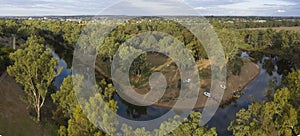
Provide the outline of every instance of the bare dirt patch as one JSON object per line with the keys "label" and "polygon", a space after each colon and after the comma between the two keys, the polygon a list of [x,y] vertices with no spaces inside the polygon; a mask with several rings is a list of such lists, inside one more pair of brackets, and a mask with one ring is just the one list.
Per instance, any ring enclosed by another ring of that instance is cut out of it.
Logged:
{"label": "bare dirt patch", "polygon": [[[247,59],[243,59],[244,65],[241,72],[239,76],[229,75],[227,82],[226,90],[224,92],[223,98],[220,105],[222,105],[234,99],[234,93],[241,90],[248,84],[258,75],[260,71],[259,66]],[[168,86],[162,98],[157,102],[152,105],[166,108],[171,108],[174,106],[178,99],[180,88],[179,90],[180,78],[180,74],[176,66],[172,65],[164,65],[156,70],[160,70],[165,75],[168,85]],[[193,100],[198,99],[194,107],[196,109],[203,108],[208,98],[203,94],[205,91],[209,91],[211,84],[210,69],[209,64],[210,64],[208,60],[204,60],[201,62],[197,62],[198,67],[200,72],[199,74],[201,79],[200,80],[201,88],[198,96],[191,96],[191,99],[181,100],[185,103],[188,103]],[[147,94],[150,90],[149,84],[135,88],[135,91],[141,94]],[[179,108],[184,108],[183,106]],[[194,94],[187,94],[192,95]]]}

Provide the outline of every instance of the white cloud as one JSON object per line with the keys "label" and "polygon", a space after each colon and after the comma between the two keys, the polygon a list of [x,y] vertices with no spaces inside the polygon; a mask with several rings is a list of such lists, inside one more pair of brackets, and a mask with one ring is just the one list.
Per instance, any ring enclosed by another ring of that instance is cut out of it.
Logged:
{"label": "white cloud", "polygon": [[[259,15],[261,16],[292,15],[300,16],[300,0],[123,0],[125,4],[116,6],[107,13],[115,13],[119,14],[123,12],[133,14],[144,14],[145,12],[149,14],[153,13],[176,14],[180,14],[183,10],[181,1],[187,3],[190,7],[187,6],[188,9],[194,10],[202,15],[241,15],[246,16],[250,15],[254,16]],[[96,14],[111,5],[115,5],[117,3],[122,0],[63,0],[65,1],[54,0],[0,0],[0,16],[21,15],[87,15],[87,14],[91,15]]]}
{"label": "white cloud", "polygon": [[190,7],[181,1],[171,0],[126,0],[116,4],[100,13],[102,15],[130,15],[136,16],[137,15],[147,16],[166,15],[198,15],[196,11],[191,7]]}
{"label": "white cloud", "polygon": [[208,8],[204,7],[196,7],[193,9],[198,10],[204,10]]}
{"label": "white cloud", "polygon": [[[194,2],[198,1],[198,3],[195,9],[198,9],[199,12],[204,15],[225,15],[246,16],[276,16],[289,15],[289,14],[294,16],[296,14],[290,12],[295,12],[295,10],[290,10],[291,8],[295,9],[295,7],[299,7],[297,8],[300,9],[300,1],[292,0],[286,1],[288,0],[240,0],[242,1],[234,0],[228,0],[220,1],[212,0],[208,2],[208,0],[189,0]],[[200,7],[210,7],[205,9]],[[279,10],[278,11],[280,12],[273,12],[275,11]],[[298,11],[298,16],[300,15]],[[202,5],[205,3],[206,5]],[[206,3],[211,4],[209,5]],[[196,8],[199,7],[201,8]]]}
{"label": "white cloud", "polygon": [[283,10],[277,10],[277,13],[285,13],[287,11]]}

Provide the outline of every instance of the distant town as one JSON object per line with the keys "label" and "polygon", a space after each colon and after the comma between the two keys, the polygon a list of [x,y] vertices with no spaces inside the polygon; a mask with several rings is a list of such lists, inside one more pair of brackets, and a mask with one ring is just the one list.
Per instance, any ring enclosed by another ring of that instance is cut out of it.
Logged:
{"label": "distant town", "polygon": [[[264,23],[268,21],[279,21],[277,22],[284,21],[296,21],[300,19],[300,17],[287,17],[273,16],[275,17],[270,16],[266,17],[262,16],[203,16],[205,17],[211,20],[211,19],[215,20],[216,19],[220,21],[221,22],[229,23],[244,22]],[[20,19],[25,20],[23,19],[32,20],[41,20],[64,21],[69,21],[81,23],[92,20],[104,18],[109,17],[115,17],[117,16],[112,16],[106,15],[108,16],[102,15],[76,15],[72,16],[0,16],[0,19]],[[121,17],[127,17],[125,16],[118,16]]]}

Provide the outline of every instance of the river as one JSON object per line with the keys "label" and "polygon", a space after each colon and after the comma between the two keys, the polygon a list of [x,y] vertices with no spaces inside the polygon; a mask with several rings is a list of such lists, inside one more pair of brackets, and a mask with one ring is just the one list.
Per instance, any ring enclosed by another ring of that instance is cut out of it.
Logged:
{"label": "river", "polygon": [[67,76],[71,75],[71,69],[69,69],[67,64],[65,60],[59,57],[58,54],[57,54],[52,50],[50,49],[52,53],[52,56],[57,59],[58,59],[58,65],[54,68],[57,70],[62,67],[63,68],[60,74],[56,76],[56,77],[53,82],[53,85],[59,90],[61,85],[63,81]]}
{"label": "river", "polygon": [[[230,122],[236,118],[236,113],[243,108],[247,109],[249,105],[253,102],[253,100],[258,102],[262,101],[267,100],[266,93],[266,89],[270,87],[269,84],[269,80],[275,78],[277,82],[276,84],[279,85],[283,77],[287,75],[291,70],[295,68],[293,64],[287,60],[282,59],[276,56],[270,56],[259,53],[254,52],[249,54],[250,57],[254,57],[253,62],[260,66],[260,72],[258,76],[246,86],[243,90],[244,94],[238,99],[234,101],[229,104],[219,108],[211,120],[208,122],[207,127],[216,127],[217,131],[219,135],[232,135],[232,132],[227,131],[227,127],[229,126]],[[154,119],[161,116],[170,110],[153,106],[142,107],[133,105],[123,100],[115,93],[114,98],[118,103],[118,109],[117,113],[121,116],[130,119],[138,121],[144,121]],[[59,59],[58,67],[64,67],[64,68],[61,74],[57,76],[54,82],[55,86],[59,89],[59,87],[64,78],[71,74],[71,70],[67,68],[67,63],[62,59],[58,57],[58,55],[53,52],[53,56]]]}
{"label": "river", "polygon": [[207,125],[209,127],[216,127],[218,134],[223,136],[224,135],[232,135],[232,132],[227,131],[227,127],[229,126],[231,121],[232,121],[236,118],[236,114],[239,110],[244,109],[242,108],[247,109],[249,105],[253,102],[253,100],[257,102],[265,101],[267,100],[266,93],[266,89],[270,88],[270,84],[269,83],[270,79],[276,78],[277,83],[275,84],[279,85],[281,83],[283,76],[286,76],[293,68],[292,63],[286,60],[278,58],[277,56],[268,56],[255,53],[251,54],[253,55],[250,54],[250,56],[256,56],[255,60],[254,61],[260,68],[260,72],[258,76],[242,90],[245,93],[240,98],[234,101],[228,105],[219,108],[213,117]]}

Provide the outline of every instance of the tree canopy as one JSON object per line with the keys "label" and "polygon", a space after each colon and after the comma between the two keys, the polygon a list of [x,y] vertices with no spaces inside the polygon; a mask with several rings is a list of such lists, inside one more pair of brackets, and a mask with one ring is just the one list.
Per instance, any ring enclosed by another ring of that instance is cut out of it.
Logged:
{"label": "tree canopy", "polygon": [[35,109],[37,116],[37,121],[40,121],[40,115],[41,109],[44,105],[45,100],[48,89],[51,85],[53,80],[58,73],[55,69],[56,65],[57,67],[58,60],[53,57],[50,50],[46,48],[43,44],[36,41],[37,40],[30,39],[25,43],[27,47],[23,49],[19,49],[13,53],[8,57],[12,60],[14,64],[8,67],[7,70],[8,74],[15,77],[16,81],[24,86],[24,91],[26,92],[26,96],[24,99],[27,103]]}
{"label": "tree canopy", "polygon": [[272,135],[276,136],[287,135],[294,135],[299,134],[300,130],[299,119],[299,101],[297,96],[299,96],[299,88],[297,87],[300,80],[299,77],[300,73],[299,71],[295,71],[288,76],[287,81],[283,88],[277,90],[273,97],[272,101],[264,102],[255,102],[254,104],[250,105],[248,109],[244,109],[240,110],[237,114],[237,119],[232,122],[228,128],[228,130],[233,131],[233,135],[242,135],[240,136],[249,135],[267,135],[265,136]]}

